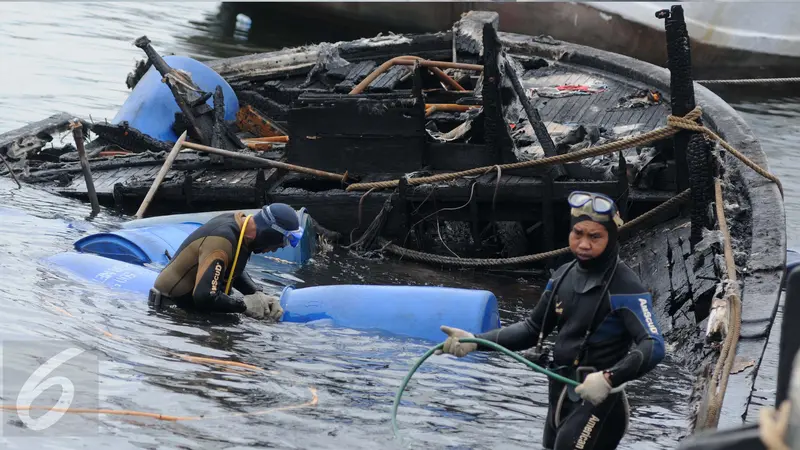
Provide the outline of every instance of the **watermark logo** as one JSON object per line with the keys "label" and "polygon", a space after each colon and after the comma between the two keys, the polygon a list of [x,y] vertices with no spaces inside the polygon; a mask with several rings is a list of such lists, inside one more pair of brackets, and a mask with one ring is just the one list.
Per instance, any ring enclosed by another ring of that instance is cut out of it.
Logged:
{"label": "watermark logo", "polygon": [[97,354],[67,341],[32,340],[28,341],[3,341],[0,350],[2,365],[2,396],[3,436],[49,437],[60,436],[85,436],[99,433],[99,424],[97,410],[99,406],[99,358]]}

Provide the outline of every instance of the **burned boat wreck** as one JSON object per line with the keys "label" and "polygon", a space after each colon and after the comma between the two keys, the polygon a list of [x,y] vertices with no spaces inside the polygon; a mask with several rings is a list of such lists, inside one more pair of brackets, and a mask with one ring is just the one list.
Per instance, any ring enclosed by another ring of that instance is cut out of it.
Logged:
{"label": "burned boat wreck", "polygon": [[[71,116],[62,114],[0,136],[0,151],[20,180],[68,196],[87,198],[93,189],[101,203],[132,212],[139,208],[160,172],[167,175],[152,198],[152,211],[191,211],[258,207],[270,201],[305,207],[325,234],[360,254],[389,253],[442,266],[479,267],[553,267],[565,253],[567,195],[574,190],[602,192],[615,198],[627,223],[622,256],[652,289],[659,322],[671,345],[670,354],[698,371],[691,423],[699,429],[739,423],[753,415],[749,400],[777,306],[786,253],[784,212],[779,183],[747,166],[766,167],[766,157],[743,119],[716,95],[692,82],[687,33],[680,6],[664,12],[670,71],[622,56],[548,38],[498,32],[496,13],[470,12],[448,32],[411,36],[391,35],[349,42],[316,45],[209,62],[207,66],[226,81],[237,102],[220,89],[199,89],[196,73],[174,71],[143,38],[136,42],[149,56],[127,80],[135,92],[149,72],[169,86],[182,108],[161,130],[174,138],[186,131],[187,141],[164,140],[125,121],[117,123],[82,121],[83,133],[95,136],[86,146],[92,181],[88,184],[74,146],[54,147],[54,135],[69,129]],[[703,124],[731,146],[724,149],[702,132]],[[172,154],[171,169],[161,171]]]}

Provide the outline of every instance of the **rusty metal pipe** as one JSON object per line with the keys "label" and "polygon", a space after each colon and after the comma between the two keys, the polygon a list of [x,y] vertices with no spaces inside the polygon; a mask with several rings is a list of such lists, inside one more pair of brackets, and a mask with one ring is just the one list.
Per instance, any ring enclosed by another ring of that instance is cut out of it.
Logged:
{"label": "rusty metal pipe", "polygon": [[402,64],[403,65],[412,65],[416,62],[423,66],[428,68],[444,82],[453,88],[460,91],[466,91],[461,85],[442,71],[439,67],[452,68],[456,68],[468,70],[483,70],[483,66],[469,64],[455,63],[443,61],[433,61],[425,60],[420,57],[406,55],[393,58],[383,63],[370,74],[361,82],[351,90],[349,94],[360,94],[379,76],[394,65]]}

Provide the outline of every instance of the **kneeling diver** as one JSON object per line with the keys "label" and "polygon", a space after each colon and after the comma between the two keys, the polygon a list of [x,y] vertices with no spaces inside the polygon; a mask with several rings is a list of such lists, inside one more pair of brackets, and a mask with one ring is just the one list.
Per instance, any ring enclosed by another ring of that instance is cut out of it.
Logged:
{"label": "kneeling diver", "polygon": [[230,313],[243,313],[261,319],[265,314],[276,321],[282,317],[283,311],[277,298],[263,293],[244,269],[252,253],[270,252],[289,245],[296,248],[302,237],[303,231],[295,210],[286,204],[276,203],[264,207],[251,217],[241,212],[225,213],[213,218],[190,234],[181,245],[169,263],[159,274],[150,292],[149,303],[157,308],[163,303],[170,302],[182,308],[205,312]]}
{"label": "kneeling diver", "polygon": [[[569,246],[576,259],[555,271],[530,316],[526,320],[476,336],[515,351],[535,347],[540,354],[543,340],[558,326],[553,355],[553,371],[582,383],[574,388],[551,378],[549,382],[549,405],[543,437],[543,448],[550,450],[575,449],[596,450],[615,449],[627,430],[629,415],[627,399],[623,390],[625,382],[644,376],[664,358],[664,341],[655,320],[652,307],[652,297],[639,278],[618,256],[618,228],[622,223],[613,200],[604,195],[580,191],[571,193],[568,199],[571,209],[571,231],[569,237]],[[475,350],[490,350],[473,343],[459,343],[458,338],[474,336],[463,330],[442,326],[442,331],[449,334],[442,351],[461,357]]]}

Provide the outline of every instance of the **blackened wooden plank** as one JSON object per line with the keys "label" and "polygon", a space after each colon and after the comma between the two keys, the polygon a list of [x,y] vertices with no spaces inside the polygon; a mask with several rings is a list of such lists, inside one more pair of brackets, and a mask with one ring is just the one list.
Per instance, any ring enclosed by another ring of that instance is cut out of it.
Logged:
{"label": "blackened wooden plank", "polygon": [[351,68],[344,79],[334,87],[335,91],[340,92],[349,92],[358,83],[364,79],[368,74],[372,72],[377,65],[375,61],[369,60],[365,61],[362,61],[356,64],[349,66]]}
{"label": "blackened wooden plank", "polygon": [[[283,189],[277,188],[268,192],[268,201],[285,203],[295,208],[305,207],[310,215],[319,223],[327,229],[341,233],[348,237],[345,242],[349,243],[349,235],[357,226],[362,233],[381,210],[391,192],[374,192],[364,198],[361,208],[362,225],[358,227],[359,201],[364,194],[363,192],[347,192],[338,189],[320,192],[315,192],[293,188]],[[353,238],[357,238],[360,234],[356,231]]]}
{"label": "blackened wooden plank", "polygon": [[289,120],[289,128],[290,144],[299,138],[307,138],[311,136],[364,136],[421,137],[425,135],[424,126],[424,108],[392,108],[383,103],[366,101],[362,103],[342,102],[330,107],[306,107],[294,108],[290,111]]}
{"label": "blackened wooden plank", "polygon": [[470,169],[476,167],[487,166],[495,163],[494,155],[487,151],[486,146],[482,145],[462,143],[449,143],[433,142],[428,144],[427,155],[427,163],[433,170],[452,171],[457,171]]}
{"label": "blackened wooden plank", "polygon": [[393,136],[381,137],[351,137],[327,136],[313,139],[291,138],[288,153],[288,163],[328,171],[340,173],[347,171],[351,173],[398,172],[408,172],[418,170],[422,167],[425,140],[423,136],[398,138]]}
{"label": "blackened wooden plank", "polygon": [[401,79],[410,73],[409,66],[398,65],[392,67],[387,71],[378,76],[368,87],[368,91],[373,92],[389,92],[400,83]]}

